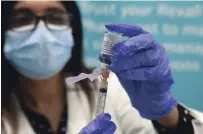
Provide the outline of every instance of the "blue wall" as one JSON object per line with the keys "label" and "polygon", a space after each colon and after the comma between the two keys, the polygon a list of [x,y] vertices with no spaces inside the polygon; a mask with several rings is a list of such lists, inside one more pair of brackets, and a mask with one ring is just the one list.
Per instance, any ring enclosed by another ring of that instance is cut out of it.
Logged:
{"label": "blue wall", "polygon": [[98,61],[97,57],[100,51],[102,41],[104,33],[104,24],[113,23],[122,23],[137,24],[141,26],[146,30],[152,32],[155,38],[164,45],[166,49],[171,62],[175,83],[172,90],[178,100],[185,104],[189,106],[197,109],[203,111],[203,2],[130,2],[132,1],[127,2],[93,1],[81,1],[77,3],[80,7],[83,20],[84,36],[84,43],[85,45],[84,50],[85,62],[88,67],[94,67],[98,65]]}

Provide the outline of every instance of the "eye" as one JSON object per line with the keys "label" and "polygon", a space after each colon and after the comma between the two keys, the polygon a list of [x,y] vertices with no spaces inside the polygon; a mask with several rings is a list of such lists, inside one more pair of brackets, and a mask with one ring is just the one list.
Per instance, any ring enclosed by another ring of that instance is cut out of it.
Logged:
{"label": "eye", "polygon": [[48,24],[61,25],[69,26],[70,23],[69,20],[68,14],[62,13],[58,13],[56,14],[46,15],[46,20]]}
{"label": "eye", "polygon": [[34,15],[30,13],[26,12],[17,12],[13,14],[9,22],[9,28],[12,29],[13,29],[25,26],[32,24],[35,24],[36,22]]}

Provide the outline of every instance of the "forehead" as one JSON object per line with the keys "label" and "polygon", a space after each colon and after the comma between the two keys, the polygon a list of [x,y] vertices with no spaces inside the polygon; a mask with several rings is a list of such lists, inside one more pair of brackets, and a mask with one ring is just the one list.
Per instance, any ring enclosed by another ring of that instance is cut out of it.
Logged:
{"label": "forehead", "polygon": [[26,0],[28,1],[21,1],[17,2],[17,3],[14,8],[15,9],[24,9],[24,8],[32,10],[35,14],[39,15],[43,14],[46,10],[51,8],[58,9],[65,11],[65,9],[63,5],[60,1],[45,1],[47,0],[39,1],[32,1]]}

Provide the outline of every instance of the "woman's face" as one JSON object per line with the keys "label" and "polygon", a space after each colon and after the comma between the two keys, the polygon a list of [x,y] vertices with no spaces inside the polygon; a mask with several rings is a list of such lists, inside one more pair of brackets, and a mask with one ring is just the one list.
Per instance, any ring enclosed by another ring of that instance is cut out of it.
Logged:
{"label": "woman's face", "polygon": [[68,61],[71,57],[71,51],[74,44],[74,38],[73,40],[72,30],[70,26],[70,14],[66,10],[62,3],[58,1],[18,1],[14,7],[13,13],[9,21],[9,27],[5,34],[4,53],[8,61],[10,61],[16,70],[23,75],[33,80],[40,80],[47,79],[62,71],[64,67]]}
{"label": "woman's face", "polygon": [[[33,29],[38,24],[39,20],[43,20],[49,29],[50,24],[51,25],[65,27],[70,27],[70,15],[66,11],[62,3],[58,1],[20,1],[15,5],[13,14],[9,23],[9,29],[16,31],[20,28],[24,26],[30,26],[30,25],[34,26]],[[54,30],[56,29],[52,29],[50,30]]]}

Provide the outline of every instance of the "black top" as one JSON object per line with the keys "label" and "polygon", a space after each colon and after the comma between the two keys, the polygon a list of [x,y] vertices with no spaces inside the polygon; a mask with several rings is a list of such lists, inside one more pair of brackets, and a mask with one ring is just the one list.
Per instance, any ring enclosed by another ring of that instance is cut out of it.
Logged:
{"label": "black top", "polygon": [[167,128],[163,126],[156,121],[152,121],[153,124],[155,128],[159,134],[194,134],[194,130],[193,128],[192,121],[194,118],[187,109],[186,110],[183,106],[179,105],[178,104],[179,117],[179,122],[177,128]]}
{"label": "black top", "polygon": [[[47,118],[41,114],[33,111],[33,110],[30,109],[24,106],[22,106],[22,108],[32,127],[36,134],[54,134],[53,130]],[[55,134],[65,134],[67,131],[67,120],[68,116],[67,111],[67,106],[65,103],[63,114],[61,115],[61,119],[59,124],[58,127],[58,128]]]}

